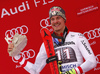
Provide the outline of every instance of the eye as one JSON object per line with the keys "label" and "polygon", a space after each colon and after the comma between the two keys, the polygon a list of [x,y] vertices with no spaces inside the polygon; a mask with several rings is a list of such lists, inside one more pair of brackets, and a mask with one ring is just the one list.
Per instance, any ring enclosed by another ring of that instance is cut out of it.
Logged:
{"label": "eye", "polygon": [[58,16],[57,19],[60,19],[60,16]]}
{"label": "eye", "polygon": [[51,21],[55,20],[53,19],[55,18],[51,18]]}

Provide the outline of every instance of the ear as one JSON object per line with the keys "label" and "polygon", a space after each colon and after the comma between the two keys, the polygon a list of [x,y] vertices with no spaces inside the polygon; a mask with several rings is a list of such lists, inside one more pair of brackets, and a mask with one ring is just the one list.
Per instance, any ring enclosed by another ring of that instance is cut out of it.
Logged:
{"label": "ear", "polygon": [[66,20],[63,21],[66,23]]}

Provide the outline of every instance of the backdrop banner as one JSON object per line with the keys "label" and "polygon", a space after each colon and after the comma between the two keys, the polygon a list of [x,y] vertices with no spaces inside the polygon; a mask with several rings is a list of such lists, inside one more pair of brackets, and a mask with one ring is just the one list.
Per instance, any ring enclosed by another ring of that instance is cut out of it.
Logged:
{"label": "backdrop banner", "polygon": [[[27,44],[25,48],[21,52],[23,56],[26,56],[25,59],[26,60],[31,62],[34,63],[37,55],[39,51],[41,44],[43,41],[41,37],[40,32],[41,28],[48,28],[50,32],[53,32],[53,30],[49,21],[49,9],[53,6],[58,6],[62,7],[65,11],[67,20],[66,21],[66,26],[68,27],[69,31],[78,32],[82,33],[88,40],[90,44],[95,55],[97,61],[97,65],[95,68],[85,74],[99,74],[100,72],[100,45],[99,47],[100,41],[100,4],[100,0],[0,0],[0,37],[0,59],[1,57],[0,64],[0,74],[30,74],[25,70],[11,57],[10,58],[9,54],[7,50],[8,46],[7,40],[6,42],[5,37],[9,37],[12,39],[15,33],[21,34],[22,35],[26,35],[28,40],[27,39]],[[40,74],[51,74],[49,65],[47,64],[43,69]],[[8,41],[9,43],[9,40]]]}

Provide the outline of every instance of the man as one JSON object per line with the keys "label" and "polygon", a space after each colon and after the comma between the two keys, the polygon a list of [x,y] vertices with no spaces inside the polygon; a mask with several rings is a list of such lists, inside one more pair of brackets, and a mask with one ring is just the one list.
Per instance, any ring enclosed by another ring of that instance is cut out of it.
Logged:
{"label": "man", "polygon": [[[68,31],[67,27],[65,25],[66,19],[65,12],[61,7],[55,6],[51,8],[49,12],[50,22],[54,31],[52,35],[53,42],[54,46],[55,54],[57,55],[58,59],[58,61],[62,61],[61,66],[61,71],[65,74],[81,74],[87,72],[95,67],[96,67],[96,60],[92,50],[88,42],[88,41],[81,33],[73,32]],[[17,60],[22,60],[18,62],[24,67],[25,71],[26,69],[29,73],[34,74],[39,74],[39,72],[43,69],[46,64],[47,55],[44,44],[43,42],[40,48],[40,50],[37,56],[34,64],[32,64],[32,63],[28,61],[26,63],[25,58],[21,58],[21,56],[20,55],[16,55],[15,58]],[[8,47],[8,51],[11,51],[13,48],[14,47],[13,44],[9,44]],[[83,62],[83,57],[85,60],[85,62]]]}

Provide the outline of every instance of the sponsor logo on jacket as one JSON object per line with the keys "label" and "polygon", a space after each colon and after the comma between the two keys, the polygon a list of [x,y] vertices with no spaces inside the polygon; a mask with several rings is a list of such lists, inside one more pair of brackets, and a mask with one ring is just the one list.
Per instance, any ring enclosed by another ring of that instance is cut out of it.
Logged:
{"label": "sponsor logo on jacket", "polygon": [[72,45],[70,44],[75,45],[75,42],[71,41],[69,42],[65,42],[64,45]]}
{"label": "sponsor logo on jacket", "polygon": [[65,65],[61,67],[63,72],[65,72],[71,70],[73,68],[77,67],[77,65],[75,64],[68,64],[70,65]]}
{"label": "sponsor logo on jacket", "polygon": [[91,54],[92,54],[86,44],[84,40],[81,41],[81,42],[84,46],[90,55]]}

